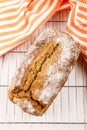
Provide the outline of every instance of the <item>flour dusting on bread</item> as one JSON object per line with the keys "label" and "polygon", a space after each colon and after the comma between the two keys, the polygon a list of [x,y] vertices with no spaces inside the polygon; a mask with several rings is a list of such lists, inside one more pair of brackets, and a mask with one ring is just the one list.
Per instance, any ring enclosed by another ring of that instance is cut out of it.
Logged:
{"label": "flour dusting on bread", "polygon": [[79,56],[80,50],[79,44],[69,35],[67,33],[61,32],[58,31],[53,29],[53,30],[47,29],[49,30],[47,30],[41,34],[29,48],[29,49],[17,71],[10,85],[10,88],[8,94],[10,100],[16,104],[17,104],[26,112],[37,116],[41,116],[48,108],[58,94],[61,89],[64,85],[67,79],[69,74],[73,68]]}

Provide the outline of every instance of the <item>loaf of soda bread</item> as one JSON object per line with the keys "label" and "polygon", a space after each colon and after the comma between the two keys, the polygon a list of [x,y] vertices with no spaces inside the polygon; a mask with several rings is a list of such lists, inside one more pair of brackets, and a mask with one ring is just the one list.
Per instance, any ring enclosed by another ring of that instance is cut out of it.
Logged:
{"label": "loaf of soda bread", "polygon": [[47,110],[49,106],[53,101],[54,99],[58,94],[61,89],[64,85],[67,79],[69,74],[74,66],[78,58],[80,51],[79,45],[71,36],[66,33],[62,32],[58,32],[57,30],[52,30],[48,29],[41,34],[30,47],[25,57],[12,80],[12,82],[11,82],[8,94],[9,98],[13,103],[17,104],[26,112],[37,116],[41,116]]}

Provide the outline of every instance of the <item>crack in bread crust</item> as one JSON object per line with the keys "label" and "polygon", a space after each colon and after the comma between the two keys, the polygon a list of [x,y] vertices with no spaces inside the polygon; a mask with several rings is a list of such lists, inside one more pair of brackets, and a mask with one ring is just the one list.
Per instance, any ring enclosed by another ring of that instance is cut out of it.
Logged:
{"label": "crack in bread crust", "polygon": [[[38,73],[40,73],[42,70],[42,68],[44,64],[45,64],[48,59],[51,59],[52,56],[55,52],[55,50],[59,50],[59,44],[58,44],[53,41],[51,41],[42,48],[39,50],[38,51],[38,52],[34,60],[30,63],[26,69],[23,77],[21,81],[21,86],[15,86],[15,88],[11,91],[13,95],[13,97],[19,98],[22,99],[24,98],[25,100],[25,98],[29,100],[35,109],[37,109],[38,112],[41,109],[45,109],[43,108],[48,107],[46,105],[38,101],[37,99],[33,98],[33,94],[32,92],[34,88],[34,86],[32,89],[32,84],[35,83],[36,79],[37,81]],[[39,53],[39,57],[38,55]],[[37,87],[37,84],[36,85]]]}

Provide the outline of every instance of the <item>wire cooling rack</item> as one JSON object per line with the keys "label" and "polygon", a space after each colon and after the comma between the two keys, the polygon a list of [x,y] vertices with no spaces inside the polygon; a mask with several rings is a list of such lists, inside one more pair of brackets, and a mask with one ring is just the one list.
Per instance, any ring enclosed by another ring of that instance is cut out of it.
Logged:
{"label": "wire cooling rack", "polygon": [[69,14],[69,10],[66,11],[58,12],[43,26],[33,34],[33,36],[24,43],[8,53],[4,55],[0,58],[0,130],[14,130],[18,129],[18,130],[22,129],[29,130],[49,130],[76,130],[87,130],[87,69],[87,65],[83,60],[81,56],[80,57],[76,65],[70,75],[65,85],[53,103],[42,117],[36,117],[23,112],[20,108],[9,101],[7,94],[9,83],[16,69],[20,63],[27,50],[39,34],[47,28],[55,28],[59,30],[60,31],[65,31],[65,28],[67,23],[67,19]]}

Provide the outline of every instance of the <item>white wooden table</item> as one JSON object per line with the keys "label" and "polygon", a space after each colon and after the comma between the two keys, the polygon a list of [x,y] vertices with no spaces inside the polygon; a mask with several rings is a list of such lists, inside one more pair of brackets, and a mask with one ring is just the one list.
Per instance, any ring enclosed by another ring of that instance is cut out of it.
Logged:
{"label": "white wooden table", "polygon": [[0,130],[27,130],[87,130],[87,65],[83,60],[81,56],[80,57],[75,67],[71,73],[68,80],[62,90],[57,97],[46,113],[41,117],[37,117],[24,113],[20,108],[9,101],[7,94],[8,89],[10,80],[11,80],[13,74],[20,63],[22,58],[25,54],[27,50],[39,34],[47,28],[55,28],[62,31],[65,31],[65,27],[66,25],[69,12],[69,10],[65,11],[63,11],[55,14],[47,23],[34,33],[34,35],[25,43],[6,54],[1,57],[0,60]]}

